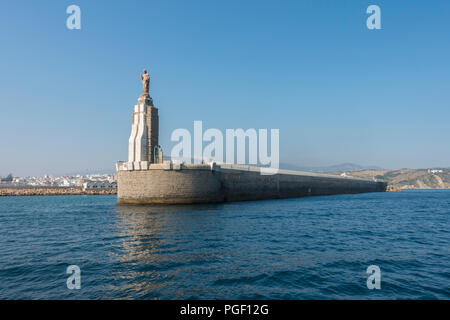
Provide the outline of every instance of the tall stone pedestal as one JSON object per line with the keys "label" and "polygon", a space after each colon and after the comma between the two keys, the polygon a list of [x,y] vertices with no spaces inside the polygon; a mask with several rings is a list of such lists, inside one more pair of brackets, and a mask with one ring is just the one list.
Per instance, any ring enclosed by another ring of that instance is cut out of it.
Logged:
{"label": "tall stone pedestal", "polygon": [[150,96],[141,96],[138,100],[138,104],[134,106],[132,120],[132,128],[129,140],[129,146],[128,163],[133,164],[134,169],[140,170],[147,169],[149,164],[152,163],[158,162],[158,159],[155,159],[155,149],[158,148],[159,124],[158,109],[154,107],[153,102]]}

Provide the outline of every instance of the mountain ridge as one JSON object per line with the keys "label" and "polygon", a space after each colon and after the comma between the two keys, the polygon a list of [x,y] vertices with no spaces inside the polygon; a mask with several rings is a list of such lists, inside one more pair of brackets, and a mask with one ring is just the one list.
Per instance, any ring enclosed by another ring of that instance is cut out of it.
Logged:
{"label": "mountain ridge", "polygon": [[287,163],[280,163],[280,169],[289,170],[303,171],[310,172],[342,172],[351,171],[374,170],[384,170],[383,168],[376,166],[365,166],[353,163],[347,162],[339,164],[327,166],[320,166],[316,167],[312,166],[301,166],[293,164]]}

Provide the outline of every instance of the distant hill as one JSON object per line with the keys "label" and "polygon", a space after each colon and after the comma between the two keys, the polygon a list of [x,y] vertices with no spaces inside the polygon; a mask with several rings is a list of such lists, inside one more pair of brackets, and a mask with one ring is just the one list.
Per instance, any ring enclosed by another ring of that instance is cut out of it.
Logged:
{"label": "distant hill", "polygon": [[280,163],[280,169],[289,170],[303,171],[310,172],[347,172],[367,170],[383,170],[382,168],[375,166],[364,166],[352,163],[345,163],[329,166],[316,167],[308,166],[301,166],[285,163]]}
{"label": "distant hill", "polygon": [[[435,169],[410,169],[388,170],[368,170],[349,172],[344,173],[349,177],[356,177],[386,182],[393,187],[401,189],[450,189],[450,168],[437,168]],[[344,172],[332,172],[337,175],[341,174]]]}

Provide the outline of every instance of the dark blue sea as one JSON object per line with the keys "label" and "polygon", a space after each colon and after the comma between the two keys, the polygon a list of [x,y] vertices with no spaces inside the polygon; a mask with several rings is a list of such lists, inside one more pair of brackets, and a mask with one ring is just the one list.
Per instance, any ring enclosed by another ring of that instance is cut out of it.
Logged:
{"label": "dark blue sea", "polygon": [[[308,197],[303,198],[205,205],[173,206],[117,206],[115,196],[0,197],[0,299],[450,299],[450,191],[438,190]],[[69,290],[66,283],[68,276],[66,270],[69,265],[78,265],[81,271],[81,289]],[[381,273],[380,289],[369,290],[366,284],[368,276],[366,270],[369,265],[379,266]]]}

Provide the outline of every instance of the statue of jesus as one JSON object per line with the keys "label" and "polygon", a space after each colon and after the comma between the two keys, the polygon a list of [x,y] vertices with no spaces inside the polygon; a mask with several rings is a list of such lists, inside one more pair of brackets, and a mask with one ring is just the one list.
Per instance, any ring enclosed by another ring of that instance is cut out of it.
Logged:
{"label": "statue of jesus", "polygon": [[150,77],[146,70],[144,68],[143,73],[142,75],[141,73],[141,79],[143,86],[143,92],[141,96],[149,97],[149,87]]}

